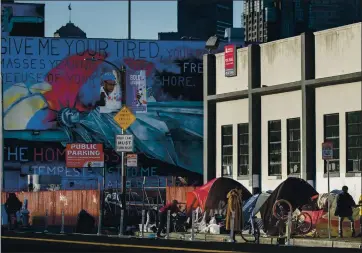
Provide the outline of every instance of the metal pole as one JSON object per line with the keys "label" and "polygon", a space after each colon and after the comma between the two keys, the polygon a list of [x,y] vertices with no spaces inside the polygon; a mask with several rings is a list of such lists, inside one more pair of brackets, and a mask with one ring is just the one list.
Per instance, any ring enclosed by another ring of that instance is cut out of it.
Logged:
{"label": "metal pole", "polygon": [[234,225],[235,213],[233,210],[232,212],[230,224],[230,235],[229,242],[234,242]]}
{"label": "metal pole", "polygon": [[143,208],[142,213],[142,218],[141,231],[142,229],[141,234],[141,238],[144,238],[144,230],[145,216],[145,211]]}
{"label": "metal pole", "polygon": [[[156,202],[157,202],[157,214],[159,213],[159,193],[160,181],[159,177],[157,177],[158,181],[158,185],[157,189],[158,191]],[[156,226],[158,227],[159,222],[158,218],[158,214],[157,216],[156,214]]]}
{"label": "metal pole", "polygon": [[[122,188],[122,201],[121,199],[122,205],[122,209],[124,209],[125,211],[126,205],[126,169],[124,156],[124,152],[122,152],[121,155],[121,166],[122,176],[121,180]],[[122,90],[121,88],[122,96],[122,106],[126,105],[126,73],[125,68],[123,65],[119,71],[121,82]],[[124,130],[122,128],[121,130],[121,134],[124,134]]]}
{"label": "metal pole", "polygon": [[63,234],[64,234],[64,221],[65,223],[64,217],[65,219],[64,214],[64,210],[62,210],[61,215],[62,215],[61,218],[61,229],[60,233]]}
{"label": "metal pole", "polygon": [[48,209],[46,209],[45,216],[45,228],[44,233],[47,233],[48,231]]}
{"label": "metal pole", "polygon": [[103,176],[102,180],[103,188],[103,193],[105,191],[106,185],[106,170],[104,166],[102,172],[102,178]]}
{"label": "metal pole", "polygon": [[131,0],[128,0],[128,39],[131,40]]}
{"label": "metal pole", "polygon": [[124,223],[123,225],[124,219],[124,209],[121,209],[120,223],[119,232],[119,236],[120,238],[123,234],[124,228]]}
{"label": "metal pole", "polygon": [[287,240],[286,245],[288,245],[289,247],[290,243],[291,234],[292,218],[292,212],[290,211],[289,210],[288,215],[287,226],[286,233],[287,231]]}
{"label": "metal pole", "polygon": [[102,198],[103,200],[102,196],[102,192],[100,187],[100,183],[98,182],[99,193],[100,195],[99,211],[98,229],[97,235],[99,236],[101,235],[101,231],[102,217],[102,211],[103,213],[102,206],[103,201]]}
{"label": "metal pole", "polygon": [[101,231],[102,219],[102,210],[100,210],[99,218],[98,225],[98,230],[97,235],[100,236],[101,235]]}
{"label": "metal pole", "polygon": [[328,196],[327,200],[328,208],[328,238],[331,239],[331,223],[330,206],[330,175],[329,160],[327,160],[327,173],[328,189]]}
{"label": "metal pole", "polygon": [[193,210],[192,213],[192,217],[191,232],[191,236],[190,240],[193,241],[194,241],[195,237],[195,220],[196,222],[195,215],[195,210]]}
{"label": "metal pole", "polygon": [[167,219],[166,234],[166,239],[169,239],[170,225],[170,218],[171,212],[169,209],[167,212]]}

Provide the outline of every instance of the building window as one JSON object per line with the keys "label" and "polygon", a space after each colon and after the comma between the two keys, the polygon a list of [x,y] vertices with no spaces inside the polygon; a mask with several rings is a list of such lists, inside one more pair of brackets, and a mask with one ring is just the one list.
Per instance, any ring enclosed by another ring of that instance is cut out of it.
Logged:
{"label": "building window", "polygon": [[225,125],[227,126],[222,126],[222,176],[232,176],[233,158],[233,130],[232,125]]}
{"label": "building window", "polygon": [[281,159],[281,153],[282,149],[281,140],[281,123],[280,119],[275,121],[269,121],[268,124],[268,146],[269,158],[268,165],[269,163],[268,174],[270,176],[280,176],[282,171],[281,170],[282,166]]}
{"label": "building window", "polygon": [[347,129],[347,134],[346,132],[347,139],[346,144],[347,142],[347,161],[346,172],[362,172],[362,111],[356,111],[354,112],[350,112],[346,113]]}
{"label": "building window", "polygon": [[[324,115],[324,140],[327,142],[332,142],[333,146],[333,159],[329,160],[329,171],[333,173],[334,172],[335,172],[339,173],[340,169],[339,158],[339,114],[338,113],[334,114]],[[327,163],[325,160],[324,165],[324,173],[327,173]]]}
{"label": "building window", "polygon": [[242,124],[238,124],[238,176],[243,176],[248,175],[249,152],[249,138],[248,123],[244,123]]}
{"label": "building window", "polygon": [[287,153],[288,175],[291,174],[298,174],[300,173],[301,165],[301,159],[300,130],[300,118],[293,118],[287,120]]}

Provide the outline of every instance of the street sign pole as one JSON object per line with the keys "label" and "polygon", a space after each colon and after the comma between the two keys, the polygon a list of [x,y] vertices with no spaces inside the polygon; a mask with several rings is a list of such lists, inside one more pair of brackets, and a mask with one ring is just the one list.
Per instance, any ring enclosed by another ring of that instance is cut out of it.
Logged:
{"label": "street sign pole", "polygon": [[327,166],[327,175],[328,187],[327,191],[328,189],[328,238],[331,239],[331,221],[330,204],[330,174],[329,163],[329,159],[326,160]]}
{"label": "street sign pole", "polygon": [[327,185],[328,195],[327,199],[328,211],[328,238],[331,239],[331,222],[330,203],[330,165],[330,159],[333,159],[333,143],[329,142],[326,142],[322,143],[322,159],[326,161],[327,175]]}
{"label": "street sign pole", "polygon": [[[124,151],[122,151],[121,154],[121,164],[122,178],[121,182],[122,188],[122,200],[121,198],[122,205],[122,209],[125,210],[126,210],[126,171],[124,155]],[[124,130],[122,129],[121,133],[122,135],[124,134]]]}
{"label": "street sign pole", "polygon": [[[121,202],[123,211],[124,210],[126,210],[126,171],[124,157],[124,152],[122,152],[121,155],[121,159],[122,165],[121,163],[122,178],[121,182],[122,188],[122,195]],[[123,66],[120,72],[120,76],[122,88],[121,91],[122,89],[122,106],[125,106],[126,104],[126,70]],[[124,134],[124,130],[122,126],[121,128],[121,132],[122,136]],[[129,28],[129,36],[130,34],[130,26]],[[129,4],[129,9],[130,7],[130,2]]]}

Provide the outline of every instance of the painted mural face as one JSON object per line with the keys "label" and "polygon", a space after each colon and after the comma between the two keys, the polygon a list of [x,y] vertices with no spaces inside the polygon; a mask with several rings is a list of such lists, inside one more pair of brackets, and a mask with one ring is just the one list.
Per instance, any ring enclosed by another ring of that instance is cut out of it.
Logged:
{"label": "painted mural face", "polygon": [[[113,149],[115,144],[115,135],[121,134],[121,129],[113,118],[116,112],[102,113],[98,104],[101,85],[101,73],[115,71],[112,67],[101,60],[111,61],[116,66],[125,66],[127,70],[127,103],[135,112],[137,119],[126,132],[135,137],[136,152],[143,155],[147,161],[158,161],[162,164],[160,169],[171,176],[175,167],[178,173],[183,170],[202,175],[203,125],[203,109],[202,56],[204,52],[204,43],[200,42],[127,41],[117,40],[89,40],[7,37],[2,39],[2,78],[4,90],[3,98],[5,138],[9,138],[27,141],[52,141],[63,144],[70,143],[103,143],[106,149]],[[112,92],[117,82],[103,84],[106,90]],[[87,61],[83,59],[93,57],[100,59],[100,61]],[[143,84],[134,87],[130,86],[131,81]],[[40,132],[37,136],[29,134],[29,130]]]}

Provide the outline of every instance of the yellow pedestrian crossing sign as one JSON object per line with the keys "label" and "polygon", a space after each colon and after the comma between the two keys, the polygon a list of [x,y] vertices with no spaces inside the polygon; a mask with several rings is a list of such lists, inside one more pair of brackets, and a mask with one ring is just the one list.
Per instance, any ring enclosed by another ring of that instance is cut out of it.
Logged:
{"label": "yellow pedestrian crossing sign", "polygon": [[123,106],[119,112],[114,116],[114,119],[118,124],[124,131],[128,129],[130,125],[132,125],[136,118],[135,116],[127,106]]}

